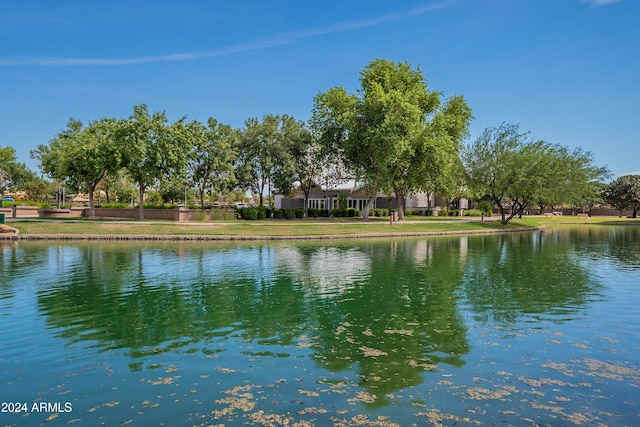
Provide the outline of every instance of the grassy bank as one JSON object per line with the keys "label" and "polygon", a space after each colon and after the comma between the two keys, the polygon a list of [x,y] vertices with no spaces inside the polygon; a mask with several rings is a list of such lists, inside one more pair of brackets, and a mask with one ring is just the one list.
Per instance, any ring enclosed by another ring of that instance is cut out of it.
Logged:
{"label": "grassy bank", "polygon": [[232,221],[182,223],[168,222],[89,220],[50,220],[46,221],[32,220],[14,221],[7,224],[19,230],[21,236],[36,236],[40,235],[57,236],[124,236],[128,235],[141,236],[229,236],[237,238],[283,237],[362,236],[400,235],[442,233],[442,234],[467,232],[472,233],[506,231],[535,227],[547,224],[572,223],[607,224],[640,224],[637,220],[606,218],[578,219],[574,217],[558,217],[554,218],[530,217],[515,219],[509,224],[505,226],[494,220],[484,222],[464,220],[445,221],[426,217],[415,218],[409,217],[407,221],[391,224],[387,221],[375,221],[364,222],[358,219],[286,220]]}
{"label": "grassy bank", "polygon": [[305,236],[376,235],[391,233],[396,234],[440,232],[444,233],[466,231],[475,232],[485,230],[517,229],[516,225],[503,226],[493,222],[475,222],[409,221],[391,226],[388,221],[377,221],[365,222],[358,220],[351,221],[327,219],[321,221],[299,220],[273,220],[190,223],[119,221],[35,221],[31,220],[11,222],[9,225],[19,230],[21,236],[30,235],[168,235],[172,236],[185,235],[255,237],[280,236],[300,237]]}

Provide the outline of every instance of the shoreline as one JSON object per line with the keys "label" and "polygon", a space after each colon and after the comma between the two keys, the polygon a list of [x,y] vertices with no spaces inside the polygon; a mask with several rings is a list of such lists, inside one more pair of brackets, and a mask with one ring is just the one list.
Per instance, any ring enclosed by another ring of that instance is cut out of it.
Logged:
{"label": "shoreline", "polygon": [[411,237],[427,237],[461,235],[474,235],[537,231],[543,227],[519,227],[508,229],[462,230],[423,232],[404,232],[349,234],[314,235],[294,236],[246,236],[224,235],[171,235],[161,234],[157,235],[143,234],[33,234],[23,235],[16,233],[11,235],[5,234],[0,234],[0,240],[5,241],[174,241],[179,242],[202,241],[275,241],[298,240],[339,240]]}
{"label": "shoreline", "polygon": [[[0,224],[0,242],[39,241],[64,241],[68,242],[79,241],[95,241],[180,242],[232,242],[255,241],[291,241],[381,239],[477,235],[535,231],[544,230],[547,226],[562,225],[617,225],[640,226],[640,221],[622,221],[618,218],[604,218],[599,221],[547,221],[528,224],[518,224],[514,227],[498,228],[488,228],[460,227],[456,229],[427,231],[417,230],[379,230],[369,232],[365,229],[336,234],[336,230],[326,230],[328,234],[323,234],[321,229],[309,229],[310,234],[303,234],[296,232],[291,234],[281,233],[268,234],[262,230],[255,229],[255,234],[244,229],[239,235],[233,232],[222,234],[173,233],[168,230],[160,230],[153,232],[131,229],[110,233],[108,229],[101,232],[94,232],[90,230],[77,230],[64,233],[47,233],[46,228],[24,234],[18,229],[8,224]],[[202,223],[185,223],[180,226],[198,226]],[[474,222],[476,221],[443,221],[441,222]],[[415,224],[419,221],[407,221],[406,224]],[[119,223],[118,221],[108,221],[109,225]],[[143,223],[148,225],[153,223]]]}

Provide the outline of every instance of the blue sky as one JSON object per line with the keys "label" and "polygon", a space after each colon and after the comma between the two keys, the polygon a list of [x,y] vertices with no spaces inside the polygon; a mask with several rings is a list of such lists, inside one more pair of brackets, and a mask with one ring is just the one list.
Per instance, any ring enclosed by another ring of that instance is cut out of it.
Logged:
{"label": "blue sky", "polygon": [[608,166],[615,175],[640,171],[640,145],[636,102],[640,97],[640,25],[640,3],[636,0],[544,0],[342,1],[304,2],[298,1],[112,0],[108,2],[57,0],[0,1],[0,146],[15,146],[19,159],[35,170],[38,164],[29,158],[29,150],[46,143],[65,127],[70,116],[86,122],[104,117],[129,117],[134,105],[146,103],[152,111],[165,111],[171,121],[184,117],[204,121],[210,117],[239,128],[247,118],[273,114],[290,114],[303,121],[310,117],[315,94],[338,85],[357,92],[360,71],[375,58],[406,62],[422,69],[430,89],[442,92],[444,96],[463,95],[476,116],[471,126],[471,140],[487,127],[516,122],[534,138],[591,151],[599,165]]}

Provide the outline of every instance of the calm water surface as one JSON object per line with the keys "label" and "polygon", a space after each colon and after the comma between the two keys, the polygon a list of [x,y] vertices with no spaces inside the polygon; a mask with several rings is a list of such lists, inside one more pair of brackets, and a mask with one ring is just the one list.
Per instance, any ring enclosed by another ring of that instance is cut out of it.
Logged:
{"label": "calm water surface", "polygon": [[170,426],[185,425],[409,426],[413,425],[640,426],[640,227],[594,227],[556,228],[543,232],[473,237],[262,244],[174,243],[0,243],[0,377],[2,404],[0,424],[21,426],[96,425]]}

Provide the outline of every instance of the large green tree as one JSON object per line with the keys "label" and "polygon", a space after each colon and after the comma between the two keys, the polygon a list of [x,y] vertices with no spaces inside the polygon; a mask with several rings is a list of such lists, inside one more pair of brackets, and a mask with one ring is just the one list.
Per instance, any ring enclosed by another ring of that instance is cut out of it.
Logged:
{"label": "large green tree", "polygon": [[24,190],[24,183],[37,180],[37,176],[33,171],[29,170],[25,164],[17,161],[16,153],[14,148],[10,146],[5,147],[0,147],[0,197],[7,191],[14,192],[20,190]]}
{"label": "large green tree", "polygon": [[247,188],[258,194],[260,206],[264,206],[264,194],[266,189],[270,195],[272,187],[282,187],[286,191],[293,181],[293,165],[285,140],[285,132],[283,124],[290,120],[289,116],[267,115],[260,121],[256,118],[250,118],[245,121],[245,125],[240,134],[238,159],[236,173],[240,186]]}
{"label": "large green tree", "polygon": [[[529,141],[527,133],[521,133],[518,125],[507,124],[503,123],[499,128],[488,128],[471,144],[466,147],[463,153],[463,160],[471,189],[479,196],[486,197],[499,207],[502,223],[506,224],[516,215],[530,203],[535,194],[534,190],[540,189],[538,181],[541,177],[542,167],[540,156],[544,148],[542,141]],[[507,214],[511,206],[511,215]]]}
{"label": "large green tree", "polygon": [[115,120],[108,118],[92,121],[85,127],[81,121],[71,118],[68,123],[66,129],[60,133],[46,145],[41,145],[32,152],[32,156],[40,160],[42,171],[54,179],[63,181],[71,188],[77,191],[86,191],[89,197],[90,218],[94,216],[94,192],[100,181],[110,173],[115,173],[120,166],[122,160],[121,155],[122,151],[117,136],[117,125]]}
{"label": "large green tree", "polygon": [[604,179],[609,177],[609,172],[606,168],[595,165],[592,153],[584,151],[580,148],[571,149],[561,145],[549,145],[543,160],[543,181],[540,189],[537,193],[537,202],[542,213],[547,206],[553,209],[556,205],[567,204],[581,208],[591,206],[599,199]]}
{"label": "large green tree", "polygon": [[607,176],[608,170],[594,165],[591,154],[580,149],[571,150],[561,145],[554,145],[544,141],[530,139],[528,133],[521,133],[518,125],[504,123],[496,128],[488,128],[472,143],[465,147],[463,158],[469,184],[473,192],[480,198],[486,197],[499,207],[502,224],[506,224],[517,215],[521,215],[536,202],[542,207],[562,203],[575,203],[575,201],[588,198],[593,191],[598,188],[598,183]]}
{"label": "large green tree", "polygon": [[289,169],[288,173],[283,174],[284,180],[279,184],[281,191],[286,189],[288,178],[290,186],[297,182],[302,193],[303,191],[305,215],[308,213],[308,200],[311,189],[318,186],[322,181],[324,152],[318,140],[306,124],[289,116],[283,120],[283,138],[290,160]]}
{"label": "large green tree", "polygon": [[159,184],[160,180],[169,179],[173,176],[184,176],[189,149],[191,142],[184,130],[184,120],[182,119],[170,125],[164,112],[157,112],[150,114],[146,105],[142,104],[134,107],[132,115],[128,119],[119,122],[119,134],[123,149],[124,166],[139,188],[139,220],[144,219],[144,196],[146,189]]}
{"label": "large green tree", "polygon": [[640,204],[640,175],[623,175],[610,183],[604,192],[604,198],[606,202],[620,210],[620,215],[621,217],[623,209],[632,208],[632,217],[637,219],[637,211]]}
{"label": "large green tree", "polygon": [[391,186],[396,197],[396,206],[400,219],[404,218],[404,202],[409,192],[414,191],[423,191],[428,193],[433,183],[437,184],[433,190],[443,194],[451,195],[450,199],[459,196],[464,190],[464,173],[459,154],[462,141],[468,132],[468,124],[472,117],[471,111],[462,97],[453,97],[444,104],[430,111],[424,111],[425,119],[417,121],[418,129],[416,135],[409,139],[409,147],[404,156],[397,158],[391,166]]}
{"label": "large green tree", "polygon": [[330,150],[342,157],[345,165],[364,186],[370,198],[363,212],[363,219],[366,220],[378,192],[382,190],[395,192],[400,215],[403,215],[403,202],[408,192],[423,189],[428,175],[444,174],[455,165],[461,139],[466,134],[471,112],[462,97],[456,97],[443,104],[440,93],[428,90],[426,82],[420,69],[413,69],[408,63],[395,63],[380,58],[371,62],[362,72],[360,78],[361,88],[358,94],[350,94],[343,88],[334,88],[316,96],[312,122],[322,141]]}
{"label": "large green tree", "polygon": [[237,132],[227,125],[220,123],[213,118],[209,118],[206,126],[199,122],[195,121],[188,124],[185,129],[193,143],[187,166],[188,172],[188,178],[197,190],[201,207],[205,207],[204,195],[206,191],[219,192],[229,189],[235,182],[235,176],[233,172],[233,167],[237,154]]}

